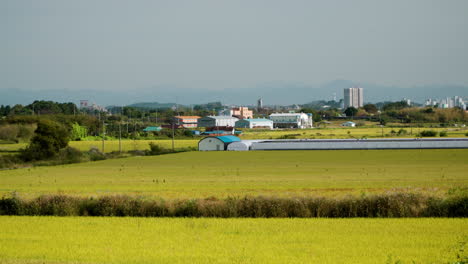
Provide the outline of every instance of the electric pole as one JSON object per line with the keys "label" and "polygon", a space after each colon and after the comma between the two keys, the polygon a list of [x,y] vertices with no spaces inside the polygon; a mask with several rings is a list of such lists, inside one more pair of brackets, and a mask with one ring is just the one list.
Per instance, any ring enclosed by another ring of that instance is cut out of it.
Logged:
{"label": "electric pole", "polygon": [[119,151],[120,155],[122,151],[121,138],[121,122],[119,122]]}
{"label": "electric pole", "polygon": [[103,120],[102,127],[102,153],[104,153],[105,143],[105,124]]}

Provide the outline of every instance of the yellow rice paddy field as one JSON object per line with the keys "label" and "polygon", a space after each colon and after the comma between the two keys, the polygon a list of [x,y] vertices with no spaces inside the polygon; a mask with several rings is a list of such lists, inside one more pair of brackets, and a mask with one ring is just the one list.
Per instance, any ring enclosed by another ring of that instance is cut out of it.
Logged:
{"label": "yellow rice paddy field", "polygon": [[213,219],[169,218],[41,217],[11,217],[1,216],[0,221],[0,263],[26,263],[373,263],[465,263],[467,255],[464,250],[468,237],[468,222],[464,219],[272,219]]}

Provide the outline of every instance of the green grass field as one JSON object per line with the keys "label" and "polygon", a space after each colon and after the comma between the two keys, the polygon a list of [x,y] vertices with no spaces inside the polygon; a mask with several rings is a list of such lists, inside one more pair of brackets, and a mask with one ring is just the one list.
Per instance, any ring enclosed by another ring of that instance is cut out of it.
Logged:
{"label": "green grass field", "polygon": [[[341,138],[382,138],[386,137],[409,138],[414,138],[420,132],[424,130],[433,130],[438,132],[447,131],[447,137],[465,137],[465,134],[468,130],[467,128],[419,128],[397,127],[393,128],[389,127],[357,127],[353,128],[336,126],[335,127],[325,128],[302,129],[284,130],[246,130],[241,137],[244,139],[275,139],[285,135],[293,135],[297,138],[314,138],[318,139]],[[407,130],[407,134],[399,135],[391,132],[397,132],[401,129]]]}
{"label": "green grass field", "polygon": [[462,251],[468,239],[468,222],[464,219],[291,219],[230,219],[152,218],[30,217],[11,217],[1,216],[0,221],[0,262],[5,263],[253,263],[456,263],[458,254],[467,257],[466,252]]}
{"label": "green grass field", "polygon": [[[122,151],[141,150],[145,150],[149,149],[149,143],[153,142],[165,148],[172,148],[172,140],[122,140]],[[90,148],[95,147],[102,151],[102,141],[69,141],[69,146],[76,148],[82,151],[88,151]],[[177,149],[192,147],[198,148],[198,143],[199,139],[192,140],[174,140],[174,147]],[[19,143],[15,144],[0,144],[0,152],[16,151],[27,146],[27,143]],[[105,141],[105,145],[104,148],[105,152],[119,151],[119,140],[111,140],[109,141]]]}
{"label": "green grass field", "polygon": [[198,198],[254,195],[275,196],[331,196],[392,191],[427,192],[431,194],[444,194],[451,189],[466,189],[468,185],[468,150],[464,149],[454,150],[353,150],[331,151],[269,151],[235,152],[190,152],[157,156],[135,157],[49,167],[39,167],[0,171],[0,193],[5,195],[14,192],[23,197],[33,197],[43,194],[64,194],[81,196],[119,194],[127,194],[147,197],[178,198]]}

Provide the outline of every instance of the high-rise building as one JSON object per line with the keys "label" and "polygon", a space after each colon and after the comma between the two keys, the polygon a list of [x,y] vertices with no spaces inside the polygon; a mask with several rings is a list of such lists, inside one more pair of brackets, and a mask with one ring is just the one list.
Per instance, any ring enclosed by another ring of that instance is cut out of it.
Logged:
{"label": "high-rise building", "polygon": [[262,98],[259,98],[257,102],[257,110],[260,111],[263,107],[263,102]]}
{"label": "high-rise building", "polygon": [[363,98],[363,88],[360,88],[354,87],[352,88],[345,88],[344,91],[344,109],[351,107],[357,108],[362,107],[364,103]]}

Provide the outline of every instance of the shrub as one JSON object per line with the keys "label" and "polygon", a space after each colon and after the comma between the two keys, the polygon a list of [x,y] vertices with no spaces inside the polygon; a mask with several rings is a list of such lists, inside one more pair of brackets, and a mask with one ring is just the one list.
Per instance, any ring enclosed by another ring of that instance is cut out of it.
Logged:
{"label": "shrub", "polygon": [[408,131],[407,133],[407,130],[403,129],[400,129],[397,134],[400,135],[407,135]]}
{"label": "shrub", "polygon": [[38,124],[34,137],[31,140],[31,142],[27,148],[23,150],[21,156],[26,161],[42,160],[49,159],[54,157],[58,154],[60,149],[65,148],[68,144],[68,131],[58,123],[48,120],[41,120]]}
{"label": "shrub", "polygon": [[103,154],[105,153],[100,152],[98,148],[97,147],[93,147],[86,153],[88,156],[90,161],[106,160],[106,156]]}
{"label": "shrub", "polygon": [[421,137],[433,137],[437,136],[438,132],[437,131],[429,130],[423,130],[425,131],[421,131],[420,134]]}
{"label": "shrub", "polygon": [[277,138],[279,139],[296,139],[298,135],[299,136],[301,135],[299,134],[287,134],[283,135],[281,135],[281,136]]}
{"label": "shrub", "polygon": [[356,124],[357,127],[360,127],[365,126],[365,122],[361,121],[358,121]]}
{"label": "shrub", "polygon": [[0,126],[0,140],[10,141],[14,142],[18,142],[17,138],[19,131],[19,129],[17,125],[2,125],[4,126]]}
{"label": "shrub", "polygon": [[441,131],[439,134],[440,137],[447,137],[447,131]]}
{"label": "shrub", "polygon": [[75,148],[69,147],[67,147],[59,151],[59,153],[58,158],[61,164],[66,164],[77,163],[82,161],[84,156],[82,152]]}
{"label": "shrub", "polygon": [[21,162],[17,155],[0,155],[0,168],[14,168],[15,166],[15,164],[20,164]]}
{"label": "shrub", "polygon": [[468,132],[464,134],[466,135],[464,136],[467,136],[468,138]]}
{"label": "shrub", "polygon": [[0,199],[0,215],[45,215],[68,216],[99,216],[182,217],[330,217],[338,218],[357,217],[468,217],[468,196],[464,195],[445,198],[409,193],[388,193],[369,196],[364,195],[359,197],[351,196],[340,198],[311,197],[307,198],[249,197],[231,197],[223,200],[219,200],[215,198],[165,201],[161,200],[157,201],[118,195],[95,198],[82,198],[59,195],[48,195],[29,200],[20,199],[14,195],[8,198],[4,197]]}
{"label": "shrub", "polygon": [[160,146],[159,145],[152,142],[149,143],[150,149],[146,151],[146,155],[159,155],[163,154],[172,153],[172,150],[166,149]]}

